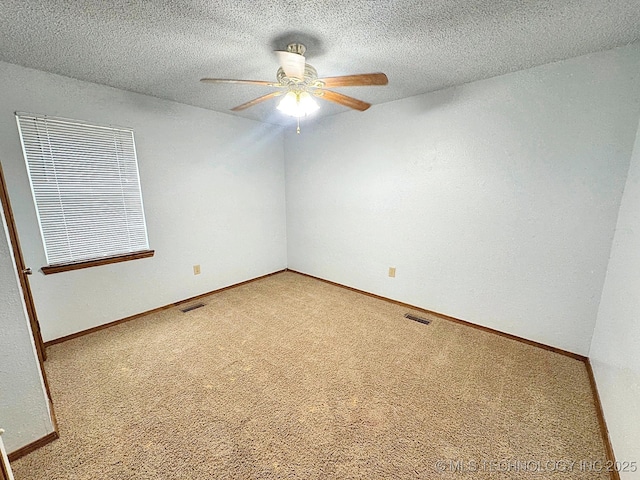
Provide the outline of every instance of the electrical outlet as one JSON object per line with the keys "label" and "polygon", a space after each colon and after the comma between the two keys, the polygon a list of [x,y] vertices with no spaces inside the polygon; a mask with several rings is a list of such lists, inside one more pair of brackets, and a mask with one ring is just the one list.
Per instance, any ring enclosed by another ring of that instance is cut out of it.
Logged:
{"label": "electrical outlet", "polygon": [[199,275],[201,272],[200,265],[194,265],[193,268],[194,275]]}
{"label": "electrical outlet", "polygon": [[388,276],[394,278],[396,275],[396,268],[394,267],[389,267],[389,269]]}

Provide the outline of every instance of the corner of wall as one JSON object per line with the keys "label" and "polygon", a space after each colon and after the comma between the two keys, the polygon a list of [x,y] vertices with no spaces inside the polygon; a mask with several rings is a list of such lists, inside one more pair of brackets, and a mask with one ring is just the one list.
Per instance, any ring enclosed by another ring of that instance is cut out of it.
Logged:
{"label": "corner of wall", "polygon": [[[590,346],[589,355],[597,390],[600,398],[604,417],[617,462],[636,462],[636,468],[640,468],[640,459],[637,455],[640,450],[640,352],[637,347],[640,340],[640,327],[637,320],[640,315],[640,303],[638,293],[640,286],[637,275],[640,264],[640,254],[637,247],[640,242],[640,124],[637,131],[624,190],[620,205],[608,263]],[[631,478],[632,472],[621,472],[621,478]]]}

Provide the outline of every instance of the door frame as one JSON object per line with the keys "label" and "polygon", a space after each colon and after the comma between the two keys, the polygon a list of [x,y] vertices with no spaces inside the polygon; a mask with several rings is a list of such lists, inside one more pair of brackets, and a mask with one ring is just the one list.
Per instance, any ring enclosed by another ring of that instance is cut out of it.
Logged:
{"label": "door frame", "polygon": [[14,479],[4,445],[1,437],[4,432],[1,428],[0,430],[0,480],[14,480]]}
{"label": "door frame", "polygon": [[20,246],[17,229],[14,219],[10,201],[1,163],[0,164],[0,202],[2,206],[6,222],[9,235],[9,239],[13,253],[15,266],[19,279],[23,297],[29,319],[30,329],[34,342],[39,362],[41,373],[48,398],[50,403],[52,418],[55,418],[53,413],[50,389],[44,366],[44,362],[46,359],[46,352],[32,295],[28,277],[31,273],[31,269],[26,267]]}

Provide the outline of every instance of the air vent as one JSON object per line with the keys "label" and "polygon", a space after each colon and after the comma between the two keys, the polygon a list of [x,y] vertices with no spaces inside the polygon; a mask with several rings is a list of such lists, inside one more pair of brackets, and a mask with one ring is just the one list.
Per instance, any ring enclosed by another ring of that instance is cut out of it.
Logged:
{"label": "air vent", "polygon": [[431,321],[424,318],[422,318],[408,313],[404,315],[404,317],[409,319],[423,324],[428,325],[432,322]]}
{"label": "air vent", "polygon": [[180,309],[183,313],[187,313],[188,312],[202,307],[206,305],[203,303],[197,303],[191,305],[180,308]]}

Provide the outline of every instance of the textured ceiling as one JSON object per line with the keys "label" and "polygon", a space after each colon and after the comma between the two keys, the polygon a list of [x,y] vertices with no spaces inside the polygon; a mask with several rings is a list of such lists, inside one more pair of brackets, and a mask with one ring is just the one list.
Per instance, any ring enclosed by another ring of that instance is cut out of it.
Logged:
{"label": "textured ceiling", "polygon": [[[199,83],[201,77],[212,77],[275,80],[277,64],[273,49],[284,49],[292,40],[307,44],[307,61],[317,69],[320,77],[381,71],[389,75],[389,86],[335,89],[373,104],[377,104],[629,43],[640,39],[640,0],[444,0],[416,1],[198,0],[168,1],[146,0],[111,1],[91,0],[0,1],[0,60],[101,84],[228,113],[232,107],[271,91],[268,87],[244,85],[213,85]],[[290,121],[275,110],[277,98],[237,114],[248,118],[275,123]],[[348,109],[322,101],[320,115],[331,115]]]}

